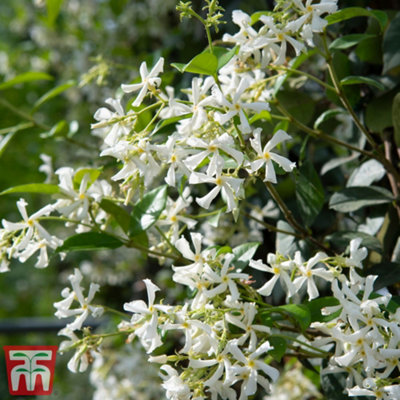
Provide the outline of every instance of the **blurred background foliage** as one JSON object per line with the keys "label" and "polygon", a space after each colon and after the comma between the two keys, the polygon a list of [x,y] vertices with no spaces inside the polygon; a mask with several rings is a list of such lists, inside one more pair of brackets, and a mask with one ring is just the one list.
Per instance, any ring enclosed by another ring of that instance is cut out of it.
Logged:
{"label": "blurred background foliage", "polygon": [[[202,26],[191,20],[179,21],[175,0],[14,0],[0,2],[0,192],[8,187],[34,182],[43,182],[46,176],[39,170],[41,153],[51,155],[54,169],[67,165],[75,167],[90,165],[98,153],[97,139],[90,134],[90,125],[93,121],[93,115],[107,97],[113,97],[122,82],[128,82],[137,77],[140,63],[146,60],[150,65],[162,54],[169,64],[175,62],[186,62],[205,48],[207,42]],[[102,285],[99,301],[103,295],[109,305],[119,309],[125,300],[132,299],[133,283],[160,271],[157,266],[132,250],[77,255],[62,262],[54,260],[46,271],[34,269],[33,262],[11,266],[11,272],[0,276],[0,318],[3,322],[15,317],[51,317],[54,312],[52,304],[60,299],[60,292],[74,266],[81,265],[83,272]],[[384,52],[397,43],[386,43],[376,24],[363,17],[337,25],[336,29],[349,33],[370,33],[375,35],[350,51],[335,53],[335,62],[343,76],[351,75],[380,76],[388,89],[378,97],[372,89],[361,97],[359,91],[350,89],[348,94],[356,108],[366,108],[367,124],[372,131],[381,134],[393,125],[390,106],[399,84],[399,66],[384,71]],[[90,397],[87,374],[74,375],[65,368],[70,354],[59,358],[55,383],[55,393],[47,399],[86,399]],[[293,92],[297,88],[291,87],[282,92],[280,100],[307,124],[312,123],[319,114],[315,101],[310,93],[301,95],[293,102]],[[59,340],[54,333],[0,333],[0,344],[58,344]],[[232,10],[239,8],[248,13],[274,7],[271,0],[235,0],[219,2],[226,10],[225,20],[229,21]],[[399,1],[346,0],[339,2],[340,7],[357,6],[389,10],[388,15],[392,20],[400,8]],[[0,217],[15,221],[19,217],[14,202],[20,198],[16,195],[0,196]],[[329,157],[342,155],[314,143],[314,166],[318,171]],[[326,205],[313,229],[326,233],[332,222],[332,217]],[[45,79],[30,81],[28,74],[25,82],[8,87],[1,84],[33,71],[42,73]],[[164,83],[187,87],[188,78],[170,70],[163,78]],[[6,399],[8,395],[5,378],[5,367],[3,359],[0,364],[0,399]],[[334,171],[325,175],[324,184],[333,187],[342,185],[341,175]],[[294,196],[294,183],[283,180],[279,189],[286,199]],[[30,211],[36,210],[45,203],[37,196],[26,196]],[[226,23],[219,34],[236,31],[232,24]],[[200,10],[203,2],[196,0],[193,8]],[[336,128],[327,122],[323,129],[332,131]],[[292,151],[301,156],[300,144]]]}

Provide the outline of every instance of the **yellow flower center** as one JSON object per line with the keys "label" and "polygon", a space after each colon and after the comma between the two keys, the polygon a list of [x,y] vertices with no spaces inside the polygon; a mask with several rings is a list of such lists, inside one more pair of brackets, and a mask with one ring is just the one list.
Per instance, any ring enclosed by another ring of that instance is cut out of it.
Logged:
{"label": "yellow flower center", "polygon": [[27,224],[32,227],[34,225],[34,221],[32,219],[28,219]]}
{"label": "yellow flower center", "polygon": [[209,144],[208,149],[210,152],[215,152],[217,150],[217,146],[215,145],[210,145]]}
{"label": "yellow flower center", "polygon": [[273,273],[276,274],[280,274],[280,269],[277,267],[273,267]]}
{"label": "yellow flower center", "polygon": [[85,193],[84,195],[83,193],[79,195],[79,199],[81,200],[85,199],[86,195],[85,197]]}
{"label": "yellow flower center", "polygon": [[265,152],[263,155],[263,157],[265,160],[269,160],[270,158],[270,153],[269,152]]}
{"label": "yellow flower center", "polygon": [[174,223],[177,222],[177,218],[176,215],[172,215],[170,218],[170,221]]}
{"label": "yellow flower center", "polygon": [[223,182],[221,178],[222,177],[218,177],[215,181],[216,185],[221,186]]}

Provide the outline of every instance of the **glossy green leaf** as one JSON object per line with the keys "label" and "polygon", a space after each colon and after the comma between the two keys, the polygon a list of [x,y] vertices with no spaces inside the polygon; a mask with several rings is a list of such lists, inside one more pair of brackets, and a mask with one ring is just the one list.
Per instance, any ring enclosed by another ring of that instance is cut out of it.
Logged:
{"label": "glossy green leaf", "polygon": [[105,211],[111,216],[114,218],[114,219],[123,230],[124,232],[128,232],[130,225],[130,220],[131,218],[129,213],[123,208],[112,201],[107,199],[102,199],[99,205]]}
{"label": "glossy green leaf", "polygon": [[8,89],[9,88],[14,86],[18,84],[36,81],[43,80],[51,80],[54,78],[50,75],[42,72],[38,72],[32,71],[30,72],[24,73],[17,76],[7,81],[0,84],[0,90]]}
{"label": "glossy green leaf", "polygon": [[343,213],[352,212],[368,206],[373,206],[392,202],[394,199],[390,191],[384,188],[376,186],[371,186],[367,187],[352,187],[343,189],[343,190],[332,195],[329,204],[330,208],[336,211],[343,212]]}
{"label": "glossy green leaf", "polygon": [[218,67],[218,61],[217,57],[213,54],[209,52],[205,52],[199,54],[192,59],[189,63],[185,64],[178,63],[170,64],[181,72],[188,72],[196,74],[215,75],[217,71]]}
{"label": "glossy green leaf", "polygon": [[63,1],[64,0],[46,0],[47,13],[48,21],[49,25],[52,26],[57,18],[60,12]]}
{"label": "glossy green leaf", "polygon": [[392,112],[394,96],[397,91],[393,90],[378,97],[374,97],[368,104],[366,108],[365,117],[365,122],[367,126],[370,131],[375,132],[383,133],[386,128],[390,128],[393,124],[393,117]]}
{"label": "glossy green leaf", "polygon": [[317,119],[314,124],[314,129],[318,129],[321,124],[326,121],[340,114],[346,113],[345,112],[345,110],[341,109],[330,109],[325,111],[317,118]]}
{"label": "glossy green leaf", "polygon": [[298,324],[302,331],[305,331],[309,326],[311,322],[311,314],[307,306],[300,304],[287,304],[275,308],[283,311],[289,314],[292,319]]}
{"label": "glossy green leaf", "polygon": [[378,10],[368,10],[367,8],[355,7],[349,7],[340,10],[324,18],[328,21],[328,25],[330,25],[347,20],[352,18],[359,17],[371,17],[376,19],[379,23],[382,32],[385,28],[388,20],[387,14],[385,12]]}
{"label": "glossy green leaf", "polygon": [[340,304],[339,300],[334,297],[322,297],[311,300],[305,303],[305,306],[309,309],[311,318],[311,323],[316,321],[321,322],[328,322],[340,315],[340,311],[327,315],[323,315],[321,311],[325,307],[336,306]]}
{"label": "glossy green leaf", "polygon": [[1,192],[0,195],[10,194],[17,193],[33,193],[48,194],[52,194],[59,193],[60,191],[59,187],[57,185],[41,183],[31,183],[33,184],[29,184],[21,185],[9,188]]}
{"label": "glossy green leaf", "polygon": [[76,85],[76,82],[71,80],[67,82],[52,89],[46,93],[37,100],[34,105],[34,111],[38,108],[43,104],[53,98],[61,94],[70,88]]}
{"label": "glossy green leaf", "polygon": [[378,290],[386,287],[391,286],[399,282],[400,282],[400,263],[396,262],[383,262],[385,263],[380,263],[373,266],[372,268],[368,269],[368,275],[377,275],[378,277],[374,284],[374,290]]}
{"label": "glossy green leaf", "polygon": [[87,251],[103,249],[114,249],[122,246],[123,242],[113,236],[103,232],[84,232],[72,236],[66,239],[62,245],[55,250],[58,252],[81,251]]}
{"label": "glossy green leaf", "polygon": [[[217,71],[219,70],[229,62],[234,56],[238,52],[239,48],[238,46],[233,47],[232,49],[228,49],[224,47],[214,46],[213,49],[213,53],[217,58]],[[208,52],[208,50],[204,52],[204,53]]]}
{"label": "glossy green leaf", "polygon": [[368,84],[367,85],[376,87],[380,90],[385,90],[385,86],[383,84],[376,80],[368,77],[360,76],[348,76],[344,78],[339,82],[343,85]]}
{"label": "glossy green leaf", "polygon": [[135,205],[132,212],[132,219],[130,229],[130,236],[134,236],[142,231],[144,231],[151,227],[158,219],[165,208],[166,204],[167,196],[167,186],[163,185],[151,191],[144,195],[142,199],[137,203]]}
{"label": "glossy green leaf", "polygon": [[326,240],[333,245],[331,246],[341,252],[345,251],[349,244],[352,239],[360,238],[362,239],[361,246],[367,247],[371,251],[382,253],[382,246],[379,240],[375,237],[363,232],[347,231],[338,231],[334,233],[325,237],[325,241]]}
{"label": "glossy green leaf", "polygon": [[383,41],[383,74],[389,73],[400,74],[400,13],[397,14],[390,23],[388,28],[385,33]]}
{"label": "glossy green leaf", "polygon": [[346,49],[356,45],[365,40],[374,37],[376,37],[376,35],[370,34],[351,34],[343,36],[342,36],[336,39],[329,45],[329,49]]}
{"label": "glossy green leaf", "polygon": [[325,200],[324,189],[320,180],[319,176],[315,170],[311,162],[307,161],[300,167],[298,176],[296,178],[296,199],[302,219],[306,226],[311,226],[314,221],[320,212],[323,206]]}
{"label": "glossy green leaf", "polygon": [[251,259],[252,259],[260,244],[259,242],[248,242],[250,243],[245,243],[238,246],[233,249],[233,253],[235,256],[232,261],[232,264],[236,266],[235,267],[243,270],[249,263]]}
{"label": "glossy green leaf", "polygon": [[379,181],[386,175],[386,171],[384,167],[381,163],[374,159],[369,159],[354,170],[347,181],[346,187],[359,186],[368,186],[375,182]]}
{"label": "glossy green leaf", "polygon": [[268,352],[268,354],[272,356],[277,362],[280,362],[282,358],[285,354],[287,348],[287,344],[286,340],[281,337],[274,335],[272,335],[268,337],[268,341],[273,348],[273,349]]}

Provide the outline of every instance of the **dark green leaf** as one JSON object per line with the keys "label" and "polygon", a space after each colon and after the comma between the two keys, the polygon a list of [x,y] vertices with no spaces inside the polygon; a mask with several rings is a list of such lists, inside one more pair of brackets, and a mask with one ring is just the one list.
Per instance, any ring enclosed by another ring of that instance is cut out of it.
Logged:
{"label": "dark green leaf", "polygon": [[349,35],[341,36],[335,40],[329,45],[329,49],[346,49],[356,45],[361,42],[367,39],[372,37],[376,37],[376,35],[370,34],[351,34]]}
{"label": "dark green leaf", "polygon": [[31,372],[44,372],[45,370],[46,369],[40,368],[36,368]]}
{"label": "dark green leaf", "polygon": [[52,26],[57,18],[59,14],[63,1],[64,0],[46,0],[47,12],[48,22],[50,26]]}
{"label": "dark green leaf", "polygon": [[[326,399],[333,400],[356,400],[360,397],[354,398],[356,397],[347,397],[345,388],[347,387],[346,383],[346,379],[348,375],[347,373],[332,373],[328,374],[321,374],[321,387]],[[361,398],[364,399],[364,397]]]}
{"label": "dark green leaf", "polygon": [[51,80],[54,78],[48,74],[42,72],[38,72],[32,71],[33,72],[29,72],[18,75],[15,77],[7,81],[0,84],[0,90],[3,90],[14,86],[18,84],[35,81],[42,80]]}
{"label": "dark green leaf", "polygon": [[347,247],[352,239],[360,238],[362,239],[361,246],[365,246],[370,250],[375,252],[382,253],[382,246],[379,240],[375,237],[363,232],[345,231],[338,231],[324,238],[333,245],[335,249],[343,252]]}
{"label": "dark green leaf", "polygon": [[311,226],[315,219],[318,215],[322,208],[325,200],[324,190],[320,179],[311,162],[307,161],[299,168],[299,174],[296,178],[296,199],[303,221],[307,226]]}
{"label": "dark green leaf", "polygon": [[193,58],[190,62],[185,65],[178,63],[170,64],[181,72],[188,72],[196,74],[215,75],[217,71],[218,66],[218,62],[217,57],[213,54],[209,52],[205,52],[199,54]]}
{"label": "dark green leaf", "polygon": [[340,311],[332,314],[327,315],[323,315],[321,312],[324,307],[336,306],[340,304],[339,300],[334,297],[320,297],[322,298],[317,298],[307,302],[305,306],[309,309],[311,317],[311,323],[316,321],[321,322],[328,322],[340,315]]}
{"label": "dark green leaf", "polygon": [[280,90],[277,95],[277,98],[284,108],[297,119],[301,121],[302,123],[307,124],[311,121],[315,108],[315,101],[307,94],[299,91],[285,90]]}
{"label": "dark green leaf", "polygon": [[331,109],[323,112],[317,119],[314,124],[314,129],[318,129],[321,124],[326,121],[330,119],[335,117],[336,115],[343,114],[345,111],[342,109]]}
{"label": "dark green leaf", "polygon": [[388,190],[381,187],[373,186],[367,187],[352,187],[346,188],[341,191],[334,194],[330,199],[329,204],[330,208],[343,213],[355,211],[363,207],[389,203],[393,201],[394,199],[392,195]]}
{"label": "dark green leaf", "polygon": [[272,356],[277,362],[280,362],[286,351],[287,345],[287,344],[286,340],[278,336],[272,335],[268,337],[268,341],[272,347],[274,348],[267,353]]}
{"label": "dark green leaf", "polygon": [[380,90],[385,90],[385,86],[378,81],[374,79],[362,76],[348,76],[344,78],[339,82],[343,85],[365,84],[366,84],[370,86],[374,86]]}
{"label": "dark green leaf", "polygon": [[59,193],[60,191],[59,187],[56,185],[41,183],[33,183],[31,184],[21,185],[9,188],[1,192],[0,195],[10,194],[17,193],[31,193],[52,194]]}
{"label": "dark green leaf", "polygon": [[397,93],[393,100],[392,107],[392,121],[394,129],[394,139],[396,144],[399,149],[400,145],[400,93]]}
{"label": "dark green leaf", "polygon": [[27,354],[20,352],[16,353],[13,353],[14,356],[21,357],[25,357],[29,358]]}
{"label": "dark green leaf", "polygon": [[379,275],[374,284],[374,290],[378,290],[385,287],[391,286],[399,282],[400,282],[400,263],[392,262],[383,262],[385,263],[380,263],[373,266],[372,268],[368,269],[368,275]]}
{"label": "dark green leaf", "polygon": [[382,133],[385,129],[390,127],[393,125],[393,121],[392,108],[395,91],[393,90],[378,97],[373,98],[368,104],[366,108],[365,122],[369,130],[373,132],[377,132]]}
{"label": "dark green leaf", "polygon": [[388,311],[394,314],[400,306],[400,296],[392,296],[389,302],[385,308]]}
{"label": "dark green leaf", "polygon": [[113,236],[103,232],[84,232],[72,236],[68,238],[64,241],[63,245],[56,249],[57,252],[74,251],[99,250],[100,249],[114,249],[122,246],[123,242]]}
{"label": "dark green leaf", "polygon": [[115,220],[121,227],[124,231],[124,232],[128,232],[130,225],[130,220],[131,218],[128,212],[123,208],[112,201],[107,199],[102,199],[100,203],[100,207],[115,219]]}
{"label": "dark green leaf", "polygon": [[357,45],[355,52],[358,58],[363,62],[369,63],[377,65],[381,65],[383,60],[382,38],[379,36],[374,36],[365,40],[364,40]]}
{"label": "dark green leaf", "polygon": [[388,28],[385,33],[383,43],[383,74],[390,72],[397,74],[400,72],[400,12],[395,17],[390,23]]}
{"label": "dark green leaf", "polygon": [[71,80],[67,82],[52,89],[46,93],[37,100],[34,105],[34,111],[38,108],[43,104],[49,100],[57,96],[72,87],[76,85],[76,82]]}
{"label": "dark green leaf", "polygon": [[24,368],[19,368],[15,371],[20,372],[30,372],[28,369]]}
{"label": "dark green leaf", "polygon": [[248,242],[250,243],[245,243],[238,246],[233,249],[233,253],[235,256],[232,261],[232,264],[234,264],[236,268],[242,269],[243,270],[247,266],[254,255],[256,251],[260,244],[259,242]]}
{"label": "dark green leaf", "polygon": [[311,314],[307,306],[300,304],[288,304],[284,305],[274,308],[277,309],[282,310],[290,315],[294,321],[298,324],[302,331],[305,331],[309,326],[311,322]]}
{"label": "dark green leaf", "polygon": [[165,185],[157,188],[147,193],[139,202],[135,204],[132,214],[133,221],[131,222],[130,231],[130,236],[134,236],[142,231],[144,231],[151,227],[158,219],[164,209],[165,209],[167,197],[167,186]]}
{"label": "dark green leaf", "polygon": [[387,23],[388,18],[386,13],[382,11],[378,10],[369,10],[365,8],[357,7],[349,7],[340,10],[333,14],[329,15],[325,18],[328,21],[328,25],[330,25],[356,17],[371,17],[377,19],[382,31],[383,31]]}

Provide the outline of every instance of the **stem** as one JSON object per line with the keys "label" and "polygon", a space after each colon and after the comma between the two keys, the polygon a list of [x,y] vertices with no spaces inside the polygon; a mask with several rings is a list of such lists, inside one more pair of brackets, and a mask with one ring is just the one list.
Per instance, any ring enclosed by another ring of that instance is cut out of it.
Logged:
{"label": "stem", "polygon": [[10,132],[20,131],[21,130],[28,129],[34,126],[34,123],[32,122],[28,122],[26,123],[22,123],[18,125],[2,129],[0,129],[0,135],[4,135]]}
{"label": "stem", "polygon": [[285,67],[283,66],[270,66],[271,69],[282,70],[288,72],[297,74],[305,76],[310,79],[316,82],[320,85],[324,87],[328,90],[330,90],[336,92],[335,87],[332,86],[328,84],[314,76],[308,73],[303,71]]}
{"label": "stem", "polygon": [[120,311],[107,306],[101,305],[98,307],[102,307],[105,311],[116,314],[117,315],[124,318],[128,318],[131,316],[127,314]]}

